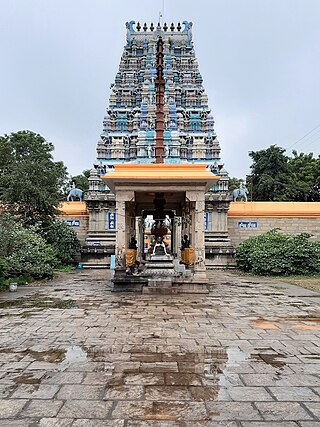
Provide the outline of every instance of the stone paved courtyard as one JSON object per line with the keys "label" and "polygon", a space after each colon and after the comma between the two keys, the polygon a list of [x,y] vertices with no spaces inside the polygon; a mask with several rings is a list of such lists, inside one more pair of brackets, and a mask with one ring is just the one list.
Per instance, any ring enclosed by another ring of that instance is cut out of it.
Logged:
{"label": "stone paved courtyard", "polygon": [[320,427],[320,324],[319,297],[306,290],[294,292],[285,286],[221,271],[210,273],[212,287],[209,295],[190,295],[164,296],[111,293],[108,272],[82,271],[40,287],[20,288],[17,293],[4,293],[0,295],[0,426],[123,427],[192,427],[214,426],[245,427],[275,426],[290,427]]}

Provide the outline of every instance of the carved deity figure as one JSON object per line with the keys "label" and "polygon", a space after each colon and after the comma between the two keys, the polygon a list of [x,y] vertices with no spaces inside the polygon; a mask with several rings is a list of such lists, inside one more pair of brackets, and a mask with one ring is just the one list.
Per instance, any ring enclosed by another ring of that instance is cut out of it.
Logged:
{"label": "carved deity figure", "polygon": [[128,248],[130,249],[137,250],[137,241],[134,236],[132,236],[129,242]]}
{"label": "carved deity figure", "polygon": [[181,242],[181,250],[183,250],[189,248],[190,248],[190,240],[188,235],[186,233],[183,237],[182,241]]}
{"label": "carved deity figure", "polygon": [[155,245],[153,250],[153,254],[151,255],[160,255],[158,256],[164,255],[168,255],[166,248],[166,246],[163,240],[163,237],[158,237]]}

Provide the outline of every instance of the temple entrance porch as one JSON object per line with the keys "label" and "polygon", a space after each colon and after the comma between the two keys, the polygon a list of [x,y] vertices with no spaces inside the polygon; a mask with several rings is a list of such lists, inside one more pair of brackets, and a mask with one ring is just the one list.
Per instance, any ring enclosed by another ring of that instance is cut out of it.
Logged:
{"label": "temple entrance porch", "polygon": [[[205,260],[204,218],[205,202],[205,191],[220,178],[205,169],[205,165],[177,165],[151,164],[145,165],[133,164],[131,165],[117,165],[113,171],[103,177],[104,180],[114,193],[116,200],[117,225],[115,250],[116,264],[114,283],[115,290],[142,290],[146,288],[163,288],[164,283],[175,293],[187,288],[196,292],[202,290],[207,283]],[[181,247],[183,238],[185,247],[182,252],[188,249],[192,253],[191,260],[182,256]],[[136,268],[127,268],[133,265],[132,255],[136,255],[135,264]],[[146,246],[145,242],[149,234],[151,243]],[[182,263],[187,264],[186,268],[181,267]]]}

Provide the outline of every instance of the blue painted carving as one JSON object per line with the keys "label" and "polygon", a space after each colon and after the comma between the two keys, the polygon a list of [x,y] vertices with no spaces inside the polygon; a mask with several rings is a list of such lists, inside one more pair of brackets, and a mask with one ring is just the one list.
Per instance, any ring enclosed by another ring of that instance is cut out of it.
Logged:
{"label": "blue painted carving", "polygon": [[164,131],[164,141],[167,143],[171,142],[171,131],[167,129],[165,130]]}
{"label": "blue painted carving", "polygon": [[146,132],[146,140],[151,141],[155,140],[154,139],[155,131],[152,129],[147,129]]}
{"label": "blue painted carving", "polygon": [[74,198],[79,198],[80,201],[82,201],[83,191],[80,189],[76,188],[72,188],[71,190],[70,188],[67,198],[68,203],[70,200],[74,201]]}
{"label": "blue painted carving", "polygon": [[168,65],[172,66],[172,55],[166,55],[166,58],[165,56],[167,67]]}
{"label": "blue painted carving", "polygon": [[[156,76],[155,60],[156,44],[158,36],[157,31],[150,32],[144,29],[145,33],[138,33],[134,21],[126,22],[127,36],[127,41],[114,84],[111,89],[110,102],[108,113],[109,117],[103,124],[102,138],[104,145],[99,147],[98,154],[104,157],[103,161],[110,165],[127,161],[136,161],[146,163],[152,162],[154,158],[147,153],[149,147],[154,147],[155,133],[154,129],[155,121],[154,113],[155,95],[154,83]],[[192,22],[184,21],[182,27],[178,25],[176,34],[167,34],[168,38],[164,48],[165,109],[164,141],[168,151],[165,159],[166,163],[186,161],[193,162],[202,162],[210,165],[216,160],[220,162],[220,147],[218,142],[214,142],[214,121],[210,113],[204,93],[202,77],[198,69],[192,41]],[[193,144],[196,132],[201,131],[203,125],[206,147],[201,148],[202,152],[195,157],[193,150]],[[112,135],[120,132],[124,138],[124,149],[121,158],[117,157],[115,149],[117,141]],[[130,144],[126,144],[125,137],[130,138]],[[170,150],[174,151],[176,157],[170,157],[174,154]],[[178,146],[181,142],[180,155]]]}
{"label": "blue painted carving", "polygon": [[126,47],[129,47],[131,39],[131,34],[135,32],[134,28],[133,30],[133,26],[135,23],[135,21],[131,20],[133,21],[127,22],[126,23],[126,36],[127,42]]}
{"label": "blue painted carving", "polygon": [[124,132],[128,130],[127,121],[127,113],[123,113],[117,112],[116,122],[116,126],[118,131]]}
{"label": "blue painted carving", "polygon": [[189,47],[191,47],[193,46],[192,41],[192,28],[193,22],[183,21],[184,26],[183,32],[187,32],[188,42]]}
{"label": "blue painted carving", "polygon": [[195,113],[190,112],[189,129],[189,130],[194,131],[200,131],[200,114],[199,112]]}
{"label": "blue painted carving", "polygon": [[242,185],[241,186],[241,187],[237,189],[234,190],[232,194],[233,196],[233,201],[236,202],[239,197],[240,199],[240,201],[243,201],[247,202],[247,197],[248,191],[246,187]]}

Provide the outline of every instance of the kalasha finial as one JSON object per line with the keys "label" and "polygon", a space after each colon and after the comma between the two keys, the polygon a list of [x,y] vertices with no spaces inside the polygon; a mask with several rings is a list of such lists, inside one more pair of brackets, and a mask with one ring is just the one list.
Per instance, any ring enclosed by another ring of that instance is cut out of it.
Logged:
{"label": "kalasha finial", "polygon": [[138,22],[136,26],[137,31],[140,31],[141,27],[140,23]]}
{"label": "kalasha finial", "polygon": [[165,21],[163,28],[165,32],[167,31],[168,27]]}
{"label": "kalasha finial", "polygon": [[151,31],[154,31],[154,27],[155,28],[153,24],[154,23],[151,23],[150,28]]}
{"label": "kalasha finial", "polygon": [[146,23],[144,23],[143,30],[146,32],[148,28]]}
{"label": "kalasha finial", "polygon": [[180,22],[178,22],[177,29],[179,31],[180,31],[182,27],[181,26]]}
{"label": "kalasha finial", "polygon": [[172,21],[170,28],[171,31],[173,32],[175,30],[175,26],[173,22]]}

